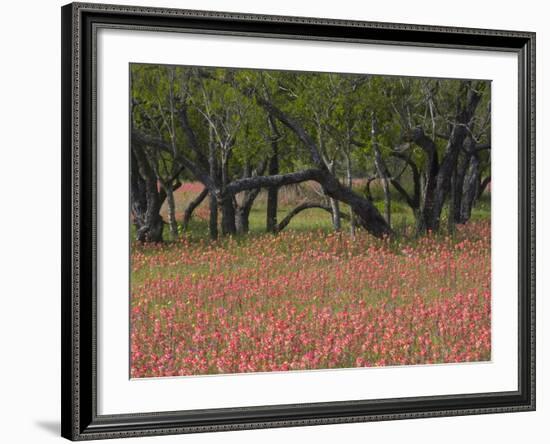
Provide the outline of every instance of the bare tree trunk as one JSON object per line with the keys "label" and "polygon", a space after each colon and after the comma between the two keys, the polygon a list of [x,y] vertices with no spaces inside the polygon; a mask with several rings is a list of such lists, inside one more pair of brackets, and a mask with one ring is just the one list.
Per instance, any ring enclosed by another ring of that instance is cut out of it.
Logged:
{"label": "bare tree trunk", "polygon": [[[144,146],[132,139],[130,153],[131,158],[130,163],[130,177],[131,209],[136,229],[136,239],[141,242],[162,242],[163,221],[160,215],[160,210],[162,203],[157,186],[156,176],[148,161],[147,156],[144,151]],[[132,114],[130,120],[131,130],[133,130],[133,120],[134,103],[132,100],[131,105]]]}
{"label": "bare tree trunk", "polygon": [[469,127],[481,98],[483,84],[471,85],[471,82],[465,82],[461,85],[463,97],[457,96],[457,105],[455,119],[441,162],[438,162],[437,148],[433,140],[426,136],[421,128],[417,127],[408,132],[410,140],[422,148],[428,156],[428,164],[425,189],[421,206],[421,218],[419,226],[419,232],[439,230],[441,213],[451,188],[451,179],[457,164],[459,153],[463,148],[465,140],[469,134]]}
{"label": "bare tree trunk", "polygon": [[140,231],[140,227],[144,226],[146,222],[145,217],[147,209],[147,185],[145,180],[141,177],[137,160],[133,148],[131,151],[131,168],[130,172],[131,192],[131,212],[136,231]]}
{"label": "bare tree trunk", "polygon": [[456,166],[452,173],[450,187],[450,196],[448,204],[448,233],[455,233],[454,205],[455,201],[460,199],[460,196],[457,196],[458,192],[456,183],[457,179],[457,175]]}
{"label": "bare tree trunk", "polygon": [[[267,191],[267,197],[266,220],[266,232],[275,232],[277,225],[278,201],[278,197],[279,187],[270,187]],[[278,168],[277,172],[272,174],[278,174]]]}
{"label": "bare tree trunk", "polygon": [[211,191],[209,194],[209,232],[211,240],[216,240],[218,237],[218,213],[217,198]]}
{"label": "bare tree trunk", "polygon": [[392,234],[392,231],[371,201],[359,195],[342,184],[326,169],[316,168],[292,173],[282,174],[271,176],[259,176],[236,180],[228,185],[228,190],[232,193],[237,193],[248,189],[252,189],[260,187],[281,186],[299,183],[311,180],[315,181],[321,185],[325,194],[330,197],[338,201],[349,205],[355,213],[357,222],[370,233],[375,236],[381,238]]}
{"label": "bare tree trunk", "polygon": [[413,212],[415,219],[417,232],[421,223],[422,217],[420,209],[420,203],[422,198],[423,180],[421,175],[416,165],[412,160],[411,157],[399,152],[393,152],[390,156],[400,159],[406,163],[411,170],[413,183],[412,195],[403,187],[400,181],[400,176],[406,170],[403,170],[399,177],[392,177],[387,173],[391,178],[390,182],[397,191],[405,200]]}
{"label": "bare tree trunk", "polygon": [[238,234],[245,234],[249,232],[249,219],[252,205],[241,206],[236,208],[235,214],[236,222],[236,230]]}
{"label": "bare tree trunk", "polygon": [[468,169],[470,161],[470,155],[463,153],[461,161],[458,162],[458,166],[456,171],[455,176],[454,182],[452,186],[452,195],[451,199],[452,203],[452,215],[454,222],[459,224],[462,223],[461,218],[461,208],[463,196],[464,184],[467,169]]}
{"label": "bare tree trunk", "polygon": [[[336,232],[341,231],[341,222],[339,204],[338,200],[334,198],[329,196],[329,203],[331,208],[332,216],[333,227]],[[331,174],[335,177],[335,162],[333,161],[329,166],[329,170]]]}
{"label": "bare tree trunk", "polygon": [[433,204],[433,210],[429,224],[431,228],[435,231],[439,230],[440,215],[446,198],[449,192],[452,173],[456,167],[457,159],[459,153],[469,132],[467,128],[471,121],[481,98],[481,93],[475,88],[464,82],[464,88],[468,88],[466,94],[466,103],[457,109],[456,123],[454,123],[444,157],[441,163],[437,177],[437,185],[434,193]]}
{"label": "bare tree trunk", "polygon": [[223,235],[234,235],[237,231],[236,227],[235,214],[235,209],[232,195],[226,192],[223,192],[219,200],[218,204],[221,208],[222,214],[222,219],[221,226]]}
{"label": "bare tree trunk", "polygon": [[[210,188],[209,193],[209,230],[210,238],[214,240],[218,238],[218,202],[215,190]],[[216,146],[214,138],[213,128],[209,125],[209,140],[208,144],[209,150],[208,155],[209,175],[216,187],[217,188],[219,184],[218,177],[218,171],[216,153]]]}
{"label": "bare tree trunk", "polygon": [[131,168],[131,179],[132,209],[134,216],[134,221],[136,228],[136,237],[139,242],[162,242],[163,221],[160,215],[160,210],[162,203],[157,185],[157,181],[156,176],[150,167],[146,157],[141,148],[135,144],[132,145]]}
{"label": "bare tree trunk", "polygon": [[246,190],[242,205],[236,205],[235,210],[236,228],[238,234],[246,234],[249,230],[249,218],[251,210],[255,201],[261,190],[261,188],[251,190],[247,191]]}
{"label": "bare tree trunk", "polygon": [[337,178],[329,172],[322,158],[321,152],[309,133],[293,118],[279,109],[270,101],[251,91],[241,91],[246,95],[250,96],[254,93],[257,103],[261,106],[295,133],[295,134],[310,152],[312,162],[317,168],[289,174],[268,176],[262,178],[258,177],[234,183],[232,187],[233,191],[238,191],[263,186],[283,185],[301,182],[305,180],[314,180],[321,184],[325,193],[331,198],[349,204],[357,216],[358,222],[368,231],[375,236],[382,237],[393,234],[391,229],[371,201],[362,197],[340,184]]}
{"label": "bare tree trunk", "polygon": [[221,225],[222,231],[222,235],[233,235],[237,232],[236,228],[234,198],[234,194],[227,192],[226,188],[229,181],[229,171],[228,166],[230,151],[227,147],[223,147],[222,152],[220,169],[221,171],[221,191],[218,196],[218,205],[221,209],[222,215]]}
{"label": "bare tree trunk", "polygon": [[479,163],[479,159],[477,155],[473,155],[471,158],[469,167],[466,175],[460,211],[460,223],[466,223],[470,218],[472,209],[479,192],[480,180]]}
{"label": "bare tree trunk", "polygon": [[166,197],[168,205],[168,218],[171,236],[174,241],[178,239],[178,230],[176,216],[175,202],[173,190],[171,184],[162,184],[163,189],[166,194]]}
{"label": "bare tree trunk", "polygon": [[171,187],[166,187],[166,199],[168,202],[168,223],[170,226],[170,235],[172,236],[172,240],[178,240],[178,223],[176,219],[176,203],[174,199],[174,193]]}
{"label": "bare tree trunk", "polygon": [[190,221],[194,211],[204,200],[208,194],[208,189],[205,187],[188,205],[184,211],[182,223],[182,229],[184,232],[187,231]]}
{"label": "bare tree trunk", "polygon": [[341,202],[347,203],[353,210],[360,224],[372,234],[378,237],[383,237],[387,235],[391,235],[392,231],[383,218],[369,200],[365,199],[346,187],[342,186],[336,178],[330,174],[325,174],[322,183],[323,188],[328,195]]}
{"label": "bare tree trunk", "polygon": [[243,207],[237,207],[235,211],[236,227],[236,232],[239,234],[243,234],[248,233],[249,229],[249,217],[250,211]]}
{"label": "bare tree trunk", "polygon": [[333,198],[329,198],[329,199],[331,210],[332,217],[333,227],[335,231],[340,231],[341,229],[341,222],[339,206],[339,202]]}
{"label": "bare tree trunk", "polygon": [[[346,169],[348,186],[350,190],[353,190],[353,183],[351,163],[351,159],[349,153],[347,153],[346,156]],[[350,214],[350,234],[353,240],[354,238],[355,240],[355,228],[356,230],[355,217],[353,211],[351,211]]]}
{"label": "bare tree trunk", "polygon": [[364,192],[367,199],[372,203],[374,200],[372,195],[371,186],[372,182],[377,178],[374,176],[367,178],[367,181],[365,185]]}
{"label": "bare tree trunk", "polygon": [[[417,127],[408,132],[409,137],[406,141],[413,142],[422,148],[426,155],[425,168],[425,172],[420,177],[420,181],[421,195],[417,223],[417,230],[418,234],[435,229],[434,212],[435,193],[437,186],[437,179],[440,167],[438,151],[435,142],[427,136],[421,128]],[[436,219],[439,220],[439,215]]]}
{"label": "bare tree trunk", "polygon": [[479,200],[491,182],[491,176],[488,176],[481,180],[478,192],[478,195],[475,197]]}
{"label": "bare tree trunk", "polygon": [[382,158],[377,139],[378,132],[376,116],[372,112],[372,119],[371,134],[372,144],[375,156],[375,165],[378,175],[381,179],[384,193],[385,211],[385,219],[389,227],[391,227],[391,197],[389,187],[389,183],[386,165],[385,164]]}
{"label": "bare tree trunk", "polygon": [[[278,196],[279,187],[275,186],[267,188],[266,228],[266,232],[275,232],[277,229]],[[268,175],[274,175],[279,174],[279,161],[278,144],[277,139],[279,135],[274,118],[270,115],[268,118],[268,122],[272,139],[271,145],[272,149],[272,154],[269,160],[268,169]]]}

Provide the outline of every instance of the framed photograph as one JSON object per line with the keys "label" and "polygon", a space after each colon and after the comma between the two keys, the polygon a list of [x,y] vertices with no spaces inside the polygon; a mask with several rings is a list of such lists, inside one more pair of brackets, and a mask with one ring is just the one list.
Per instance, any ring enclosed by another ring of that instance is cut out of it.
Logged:
{"label": "framed photograph", "polygon": [[78,440],[535,410],[535,33],[106,5],[73,3],[62,7],[62,436]]}

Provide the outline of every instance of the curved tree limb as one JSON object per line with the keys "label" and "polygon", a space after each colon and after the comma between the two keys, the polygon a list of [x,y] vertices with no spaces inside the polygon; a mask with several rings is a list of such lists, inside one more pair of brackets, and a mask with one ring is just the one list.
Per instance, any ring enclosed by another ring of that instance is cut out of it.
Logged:
{"label": "curved tree limb", "polygon": [[462,148],[464,152],[468,154],[469,155],[475,155],[480,152],[486,150],[490,150],[491,148],[491,144],[489,143],[480,144],[476,144],[475,141],[471,141],[474,142],[470,144],[474,146],[472,146],[468,148],[466,143],[464,143]]}
{"label": "curved tree limb", "polygon": [[410,207],[414,209],[418,209],[420,205],[420,174],[417,165],[407,156],[400,152],[392,152],[390,155],[404,161],[411,169],[413,177],[413,185],[414,187],[413,196],[410,196],[408,192],[404,189],[399,181],[393,178],[391,180],[392,184],[396,189],[405,199]]}
{"label": "curved tree limb", "polygon": [[[336,177],[329,172],[323,162],[316,144],[306,131],[296,121],[285,114],[271,103],[258,96],[252,89],[246,95],[255,97],[260,105],[296,133],[296,134],[309,150],[313,161],[317,168],[287,174],[267,176],[261,176],[239,179],[227,184],[224,191],[229,195],[254,188],[279,186],[313,180],[319,183],[327,195],[332,198],[350,205],[358,218],[358,222],[374,236],[381,237],[392,234],[392,230],[372,203],[341,184]],[[197,164],[181,154],[178,160],[201,182],[212,191],[217,192],[217,188],[211,177]],[[170,148],[164,141],[144,135],[136,131],[132,131],[132,138],[137,142],[157,146],[161,149]]]}
{"label": "curved tree limb", "polygon": [[226,189],[229,193],[233,194],[244,191],[261,187],[265,187],[280,186],[304,182],[309,180],[320,181],[323,173],[320,169],[307,169],[297,172],[284,174],[280,174],[268,176],[258,176],[239,179],[236,180],[227,185]]}
{"label": "curved tree limb", "polygon": [[427,154],[437,154],[436,145],[434,141],[430,137],[426,135],[422,127],[416,127],[406,131],[406,132],[404,137],[405,141],[414,143],[424,150]]}
{"label": "curved tree limb", "polygon": [[203,151],[200,147],[197,137],[190,124],[187,112],[187,106],[185,106],[180,109],[178,113],[180,118],[180,124],[183,129],[188,141],[191,148],[197,157],[198,161],[203,165],[208,165],[208,160],[205,155]]}
{"label": "curved tree limb", "polygon": [[368,231],[376,237],[381,237],[392,234],[392,230],[381,215],[372,202],[344,186],[329,171],[322,169],[309,169],[298,172],[279,175],[265,176],[261,176],[237,180],[231,183],[227,187],[227,191],[231,193],[235,193],[246,190],[260,187],[279,186],[303,182],[310,180],[317,182],[321,185],[326,195],[338,201],[348,204],[358,217],[358,222]]}
{"label": "curved tree limb", "polygon": [[310,152],[313,163],[320,168],[325,165],[317,145],[306,131],[298,122],[278,108],[270,101],[256,95],[256,102],[260,105],[295,133],[303,144],[307,147]]}
{"label": "curved tree limb", "polygon": [[372,176],[367,178],[367,181],[365,185],[364,190],[365,195],[369,201],[373,202],[374,199],[373,198],[371,190],[371,183],[378,177],[376,176]]}
{"label": "curved tree limb", "polygon": [[[333,215],[332,207],[320,203],[306,202],[297,206],[287,214],[283,220],[277,225],[276,232],[279,232],[286,228],[294,217],[303,211],[309,209],[316,209],[314,208],[322,209]],[[344,219],[349,219],[350,217],[348,214],[340,212],[340,217]]]}
{"label": "curved tree limb", "polygon": [[478,194],[477,198],[479,199],[483,194],[485,191],[487,187],[491,182],[491,176],[489,175],[482,180],[480,185],[479,187]]}
{"label": "curved tree limb", "polygon": [[[210,189],[215,190],[216,187],[210,176],[199,166],[194,162],[181,153],[180,152],[176,160],[180,162],[182,166],[188,169],[197,179]],[[139,131],[133,129],[132,134],[132,142],[141,145],[150,146],[154,146],[161,150],[169,150],[171,149],[169,144],[158,138],[146,135]]]}
{"label": "curved tree limb", "polygon": [[202,191],[188,204],[184,211],[183,219],[182,223],[183,231],[186,231],[187,229],[193,213],[196,208],[202,203],[208,194],[208,188],[204,187]]}

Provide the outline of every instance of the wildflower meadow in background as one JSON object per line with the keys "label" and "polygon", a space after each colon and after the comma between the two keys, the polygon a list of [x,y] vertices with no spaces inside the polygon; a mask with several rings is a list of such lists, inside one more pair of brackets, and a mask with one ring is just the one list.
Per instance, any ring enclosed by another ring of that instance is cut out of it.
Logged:
{"label": "wildflower meadow in background", "polygon": [[177,242],[146,246],[136,243],[132,245],[131,320],[131,377],[150,377],[382,366],[482,361],[491,360],[490,221],[478,221],[459,226],[453,237],[439,235],[405,240],[379,240],[359,231],[353,241],[347,233],[328,233],[324,231],[289,231],[278,234],[225,239],[216,242],[184,239]]}

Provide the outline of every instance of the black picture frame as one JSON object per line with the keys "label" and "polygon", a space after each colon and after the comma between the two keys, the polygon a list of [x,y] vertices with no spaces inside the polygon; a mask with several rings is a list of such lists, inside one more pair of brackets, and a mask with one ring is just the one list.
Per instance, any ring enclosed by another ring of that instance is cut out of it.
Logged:
{"label": "black picture frame", "polygon": [[[96,4],[73,3],[62,7],[62,98],[62,393],[62,437],[79,440],[324,424],[525,411],[535,410],[535,33],[526,32],[351,21],[311,18],[271,16]],[[93,88],[95,60],[95,31],[98,26],[137,29],[180,31],[234,35],[338,41],[514,52],[518,56],[519,74],[519,136],[518,145],[519,167],[519,225],[518,242],[519,248],[518,391],[357,401],[345,401],[305,404],[126,414],[102,416],[97,414],[96,347],[96,228],[95,99]]]}

